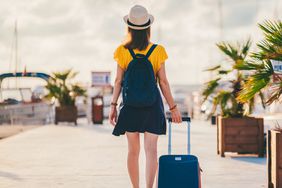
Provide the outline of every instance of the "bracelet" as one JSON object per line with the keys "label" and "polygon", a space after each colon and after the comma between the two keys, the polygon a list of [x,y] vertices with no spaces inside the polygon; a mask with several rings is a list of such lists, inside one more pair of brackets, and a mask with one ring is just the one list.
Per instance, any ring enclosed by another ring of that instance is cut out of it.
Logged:
{"label": "bracelet", "polygon": [[176,109],[177,105],[175,104],[174,106],[169,109],[171,111],[175,109]]}
{"label": "bracelet", "polygon": [[119,104],[112,102],[111,101],[111,106],[117,106]]}

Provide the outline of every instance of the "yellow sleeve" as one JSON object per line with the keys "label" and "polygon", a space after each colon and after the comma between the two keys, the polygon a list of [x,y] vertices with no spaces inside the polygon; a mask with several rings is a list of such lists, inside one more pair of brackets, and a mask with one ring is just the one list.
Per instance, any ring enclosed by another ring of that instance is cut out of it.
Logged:
{"label": "yellow sleeve", "polygon": [[126,65],[124,55],[124,49],[122,48],[125,48],[121,45],[115,50],[114,55],[114,59],[122,69],[126,69]]}
{"label": "yellow sleeve", "polygon": [[161,66],[168,58],[168,56],[165,49],[162,45],[158,45],[156,49],[157,51],[157,57],[156,61],[157,59],[156,70],[158,71],[161,67]]}

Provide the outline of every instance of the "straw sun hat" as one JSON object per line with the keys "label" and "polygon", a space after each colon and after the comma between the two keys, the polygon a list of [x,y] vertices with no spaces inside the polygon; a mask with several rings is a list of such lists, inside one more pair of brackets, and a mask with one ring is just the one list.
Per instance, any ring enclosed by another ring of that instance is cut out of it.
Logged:
{"label": "straw sun hat", "polygon": [[124,21],[128,26],[129,27],[136,30],[142,30],[147,28],[150,27],[154,20],[154,17],[150,14],[148,12],[146,8],[140,5],[134,5],[130,10],[129,14],[125,16],[124,17],[123,19]]}

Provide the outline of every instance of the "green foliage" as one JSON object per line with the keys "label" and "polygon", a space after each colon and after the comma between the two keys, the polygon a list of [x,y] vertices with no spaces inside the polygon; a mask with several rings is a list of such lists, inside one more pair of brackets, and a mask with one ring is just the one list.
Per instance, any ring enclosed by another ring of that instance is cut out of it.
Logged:
{"label": "green foliage", "polygon": [[269,87],[271,94],[267,101],[267,104],[270,104],[276,101],[280,101],[280,98],[282,94],[282,83],[281,81],[278,83],[274,83]]}
{"label": "green foliage", "polygon": [[219,69],[220,67],[221,69],[221,65],[217,65],[217,66],[212,67],[205,70],[203,71],[214,71]]}
{"label": "green foliage", "polygon": [[282,60],[282,22],[280,21],[272,21],[274,22],[269,21],[265,21],[263,24],[259,24],[260,29],[263,31],[265,39],[258,44],[258,46],[260,49],[260,53],[263,58],[264,56],[264,59],[269,59]]}
{"label": "green foliage", "polygon": [[237,45],[233,45],[229,43],[223,42],[217,44],[217,47],[226,55],[234,61],[232,63],[236,62],[235,63],[235,64],[239,63],[244,60],[247,56],[251,45],[251,40],[249,39],[242,45],[239,44],[241,43],[237,43]]}
{"label": "green foliage", "polygon": [[[247,60],[249,50],[252,42],[248,39],[245,43],[241,44],[234,45],[229,43],[223,42],[217,44],[217,46],[229,59],[228,63],[233,67],[229,70],[223,69],[221,64],[214,67],[208,69],[205,71],[211,71],[216,72],[217,78],[206,83],[202,93],[205,102],[208,98],[212,96],[213,104],[211,115],[214,114],[218,106],[220,107],[221,111],[221,115],[226,117],[241,117],[249,114],[252,110],[254,105],[254,101],[253,99],[243,103],[238,101],[237,98],[239,93],[242,89],[242,86],[247,79],[243,79],[243,75],[240,69],[246,65],[244,63],[253,64]],[[228,88],[220,88],[220,83],[231,83],[231,86]],[[235,76],[235,78],[230,77],[231,74]],[[256,64],[252,65],[256,67]]]}
{"label": "green foliage", "polygon": [[254,71],[263,67],[263,65],[261,64],[255,63],[257,62],[247,61],[242,61],[240,62],[235,65],[234,66],[235,69],[242,70],[247,70],[249,71],[254,70]]}
{"label": "green foliage", "polygon": [[257,44],[259,51],[252,54],[252,57],[254,62],[250,63],[244,63],[243,65],[239,65],[239,70],[253,70],[252,74],[244,85],[244,90],[241,91],[238,98],[241,102],[245,102],[249,100],[258,94],[262,93],[263,90],[267,90],[270,91],[266,103],[270,104],[276,101],[280,101],[280,98],[282,90],[282,80],[274,83],[272,78],[276,76],[271,63],[271,60],[277,60],[282,61],[282,21],[266,21],[258,26],[263,31],[264,35],[264,40],[263,40]]}
{"label": "green foliage", "polygon": [[52,99],[53,98],[57,99],[60,105],[63,106],[71,105],[75,105],[75,98],[78,96],[85,96],[87,91],[78,84],[73,84],[70,82],[77,74],[78,73],[71,70],[72,69],[60,72],[54,72],[53,74],[48,81],[46,87],[49,92],[45,97],[48,99]]}
{"label": "green foliage", "polygon": [[209,96],[213,93],[214,93],[215,89],[217,88],[219,84],[218,82],[220,79],[221,78],[216,78],[218,79],[212,80],[206,83],[206,86],[202,93],[202,94],[204,97],[204,102],[208,97]]}
{"label": "green foliage", "polygon": [[226,91],[222,90],[221,92],[220,90],[214,99],[213,102],[213,113],[215,112],[214,110],[216,109],[217,105],[219,105],[221,109],[223,114],[221,115],[228,116],[232,116],[232,108],[229,107],[231,106],[229,105],[234,104],[234,99],[235,99],[231,92]]}

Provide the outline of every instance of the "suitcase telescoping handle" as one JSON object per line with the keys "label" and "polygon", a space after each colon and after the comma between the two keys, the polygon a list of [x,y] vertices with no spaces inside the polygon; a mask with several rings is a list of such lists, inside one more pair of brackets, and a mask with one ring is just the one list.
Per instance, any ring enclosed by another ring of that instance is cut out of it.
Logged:
{"label": "suitcase telescoping handle", "polygon": [[[190,136],[190,126],[191,118],[189,117],[182,117],[182,121],[186,121],[187,123],[187,154],[190,155],[191,151]],[[169,135],[168,140],[168,154],[171,155],[171,138],[172,130],[171,132],[172,119],[170,116],[168,119],[169,126],[168,129],[169,129],[168,132],[169,130],[168,137]]]}

